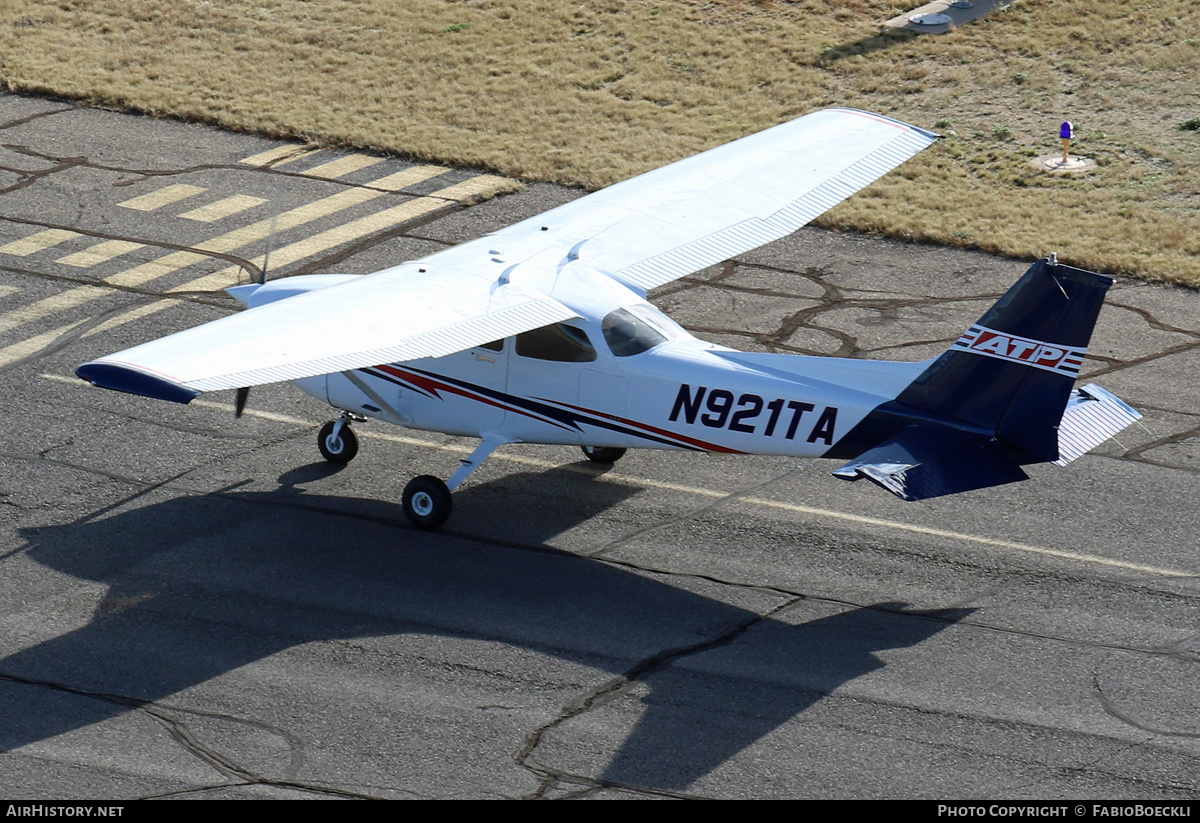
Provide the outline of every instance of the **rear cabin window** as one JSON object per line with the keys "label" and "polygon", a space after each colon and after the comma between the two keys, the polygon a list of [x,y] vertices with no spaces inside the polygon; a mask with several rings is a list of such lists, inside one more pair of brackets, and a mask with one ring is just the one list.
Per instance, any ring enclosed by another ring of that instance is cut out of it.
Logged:
{"label": "rear cabin window", "polygon": [[635,355],[648,350],[666,341],[667,337],[644,320],[636,316],[630,311],[624,308],[618,308],[603,318],[602,327],[606,343],[616,357],[625,357]]}
{"label": "rear cabin window", "polygon": [[585,332],[577,328],[562,324],[555,324],[516,335],[516,353],[521,356],[536,359],[561,362],[590,362],[596,360],[596,353]]}

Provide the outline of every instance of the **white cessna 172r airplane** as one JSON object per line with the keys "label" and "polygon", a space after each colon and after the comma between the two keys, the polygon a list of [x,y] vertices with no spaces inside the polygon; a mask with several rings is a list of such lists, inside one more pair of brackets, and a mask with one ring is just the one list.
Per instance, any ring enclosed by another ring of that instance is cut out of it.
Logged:
{"label": "white cessna 172r airplane", "polygon": [[307,275],[229,289],[249,310],[84,364],[76,374],[97,386],[186,404],[204,390],[239,389],[239,411],[249,386],[286,380],[343,412],[320,430],[318,446],[327,461],[348,462],[358,450],[351,423],[374,417],[394,424],[482,439],[450,480],[418,476],[403,490],[403,510],[417,527],[437,528],[452,512],[451,494],[499,445],[516,442],[579,445],[594,462],[613,462],[629,447],[839,458],[850,461],[833,473],[850,481],[864,476],[904,499],[922,499],[1025,479],[1022,464],[1073,461],[1141,416],[1098,386],[1072,390],[1110,278],[1042,259],[939,358],[910,363],[740,352],[695,338],[645,300],[648,290],[788,235],[931,144],[937,135],[888,118],[855,110],[826,109],[620,183],[483,238],[370,275]]}

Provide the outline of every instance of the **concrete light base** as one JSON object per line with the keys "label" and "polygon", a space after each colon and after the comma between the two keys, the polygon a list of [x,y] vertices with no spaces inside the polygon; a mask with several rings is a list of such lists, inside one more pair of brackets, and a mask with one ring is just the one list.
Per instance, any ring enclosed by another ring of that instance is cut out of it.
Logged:
{"label": "concrete light base", "polygon": [[[1017,0],[973,0],[973,2],[952,2],[952,0],[936,0],[932,2],[887,21],[886,26],[895,29],[902,29],[913,32],[941,34],[945,33],[997,10],[1013,4]],[[945,20],[934,25],[934,20]]]}
{"label": "concrete light base", "polygon": [[1069,156],[1065,164],[1060,153],[1036,157],[1030,163],[1040,171],[1055,175],[1072,175],[1084,173],[1098,167],[1094,159],[1073,156]]}

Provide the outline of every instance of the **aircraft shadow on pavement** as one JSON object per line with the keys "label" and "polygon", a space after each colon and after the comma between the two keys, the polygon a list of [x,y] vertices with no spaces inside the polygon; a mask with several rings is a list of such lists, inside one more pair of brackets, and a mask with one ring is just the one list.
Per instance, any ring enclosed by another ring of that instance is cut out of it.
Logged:
{"label": "aircraft shadow on pavement", "polygon": [[[532,473],[467,487],[460,496],[461,507],[506,506],[502,486],[556,498],[558,509],[509,519],[529,526],[513,532],[533,548],[473,541],[469,537],[414,531],[396,503],[304,493],[296,484],[326,477],[328,471],[306,466],[284,475],[281,490],[183,497],[94,513],[68,525],[23,529],[27,556],[48,567],[110,587],[88,624],[0,659],[0,697],[6,707],[0,726],[0,750],[7,751],[97,723],[166,698],[298,644],[342,638],[420,634],[486,638],[603,670],[597,685],[666,650],[693,646],[701,637],[756,620],[754,612],[672,586],[667,577],[647,575],[539,545],[540,541],[638,491],[572,471]],[[683,789],[838,687],[883,665],[873,652],[917,644],[966,616],[971,610],[905,611],[903,604],[882,604],[794,625],[778,619],[761,620],[734,642],[699,654],[722,654],[720,675],[671,664],[653,671],[641,683],[651,691],[636,712],[625,712],[630,730],[591,778],[668,789]]]}

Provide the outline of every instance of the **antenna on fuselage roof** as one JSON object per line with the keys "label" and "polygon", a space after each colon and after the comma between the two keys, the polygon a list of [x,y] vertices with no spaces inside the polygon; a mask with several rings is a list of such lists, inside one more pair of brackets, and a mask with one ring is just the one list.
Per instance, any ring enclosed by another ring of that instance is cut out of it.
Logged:
{"label": "antenna on fuselage roof", "polygon": [[[281,176],[276,174],[272,199],[272,214],[264,257],[256,279],[258,285],[265,285],[269,268],[269,258],[275,242],[280,209]],[[243,416],[249,397],[249,387],[240,387],[236,390],[235,401],[235,419]]]}
{"label": "antenna on fuselage roof", "polygon": [[274,192],[272,198],[272,214],[263,262],[258,275],[258,285],[265,285],[269,266],[269,260],[276,236],[280,207],[280,176],[275,176]]}

